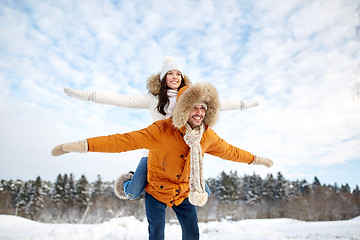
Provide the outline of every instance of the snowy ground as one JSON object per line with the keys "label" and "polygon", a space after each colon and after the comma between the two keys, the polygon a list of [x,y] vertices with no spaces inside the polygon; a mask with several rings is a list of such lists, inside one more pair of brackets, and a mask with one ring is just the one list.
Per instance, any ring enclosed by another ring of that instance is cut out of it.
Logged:
{"label": "snowy ground", "polygon": [[[207,240],[264,239],[278,240],[285,239],[345,239],[360,240],[360,216],[354,219],[345,221],[319,222],[306,222],[289,219],[244,220],[235,222],[227,221],[217,221],[199,224],[201,236],[201,240]],[[116,218],[101,224],[49,224],[41,223],[14,216],[0,215],[0,240],[81,240],[128,240],[147,239],[147,221],[139,221],[132,217],[120,218]],[[181,239],[181,233],[180,226],[175,224],[166,224],[166,239],[172,240]]]}

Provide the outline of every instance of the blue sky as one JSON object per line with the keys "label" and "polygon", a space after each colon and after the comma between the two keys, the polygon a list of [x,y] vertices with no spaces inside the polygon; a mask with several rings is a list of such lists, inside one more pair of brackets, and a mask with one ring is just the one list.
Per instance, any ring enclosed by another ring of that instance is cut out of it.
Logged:
{"label": "blue sky", "polygon": [[311,182],[316,175],[322,183],[341,185],[347,183],[352,187],[360,183],[360,100],[357,94],[359,90],[359,36],[355,33],[359,23],[359,4],[356,0],[227,1],[193,0],[175,1],[51,1],[5,1],[0,2],[0,112],[0,176],[5,179],[35,179],[39,174],[43,179],[54,180],[59,173],[85,174],[89,179],[95,179],[98,173],[106,180],[113,180],[121,173],[136,169],[142,150],[118,154],[70,154],[56,158],[50,155],[51,148],[61,143],[92,137],[136,130],[148,126],[152,121],[149,113],[145,110],[125,109],[72,99],[63,93],[63,88],[132,94],[146,93],[146,80],[151,74],[159,72],[164,56],[172,56],[182,65],[185,73],[194,82],[208,82],[216,86],[222,99],[259,100],[260,106],[248,110],[223,112],[215,129],[219,136],[234,145],[258,155],[271,158],[275,163],[274,168],[233,163],[209,156],[205,156],[205,173],[207,177],[215,177],[222,171],[237,170],[240,175],[254,173],[263,176],[281,171],[287,179],[305,179]]}

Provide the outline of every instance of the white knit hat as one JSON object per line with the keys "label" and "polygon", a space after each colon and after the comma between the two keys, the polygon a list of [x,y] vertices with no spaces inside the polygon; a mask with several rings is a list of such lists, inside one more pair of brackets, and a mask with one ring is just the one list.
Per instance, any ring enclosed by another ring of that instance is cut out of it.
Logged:
{"label": "white knit hat", "polygon": [[175,63],[173,58],[171,57],[165,57],[163,63],[163,64],[160,75],[160,81],[161,81],[168,71],[175,70],[177,70],[181,72],[181,73],[183,77],[183,72],[182,68],[179,64]]}

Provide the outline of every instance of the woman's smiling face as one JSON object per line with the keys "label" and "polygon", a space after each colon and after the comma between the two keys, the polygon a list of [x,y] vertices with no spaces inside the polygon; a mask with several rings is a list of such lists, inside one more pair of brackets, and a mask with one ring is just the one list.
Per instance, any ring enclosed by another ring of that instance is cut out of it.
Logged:
{"label": "woman's smiling face", "polygon": [[180,85],[182,80],[182,76],[180,71],[176,70],[170,70],[172,71],[168,71],[166,75],[166,85],[171,89],[178,89]]}

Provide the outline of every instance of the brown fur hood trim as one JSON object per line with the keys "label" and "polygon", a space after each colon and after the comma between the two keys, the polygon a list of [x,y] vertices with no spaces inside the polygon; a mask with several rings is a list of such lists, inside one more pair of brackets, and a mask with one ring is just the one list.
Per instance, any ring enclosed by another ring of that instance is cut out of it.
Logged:
{"label": "brown fur hood trim", "polygon": [[220,109],[220,103],[218,95],[216,89],[211,84],[205,83],[198,83],[188,87],[184,87],[179,90],[177,102],[174,109],[173,114],[173,123],[174,127],[179,128],[183,127],[187,122],[191,111],[195,104],[200,103],[204,103],[207,105],[207,109],[206,114],[204,119],[204,123],[210,127],[214,126],[217,122]]}
{"label": "brown fur hood trim", "polygon": [[[147,83],[147,87],[150,93],[151,93],[155,96],[159,95],[161,83],[160,80],[160,71],[159,73],[151,75],[148,79]],[[184,80],[186,86],[190,86],[191,84],[191,82],[189,78],[184,74],[183,76]]]}

